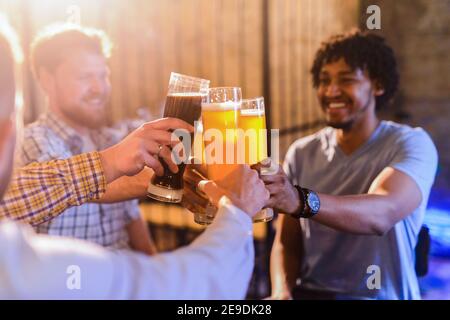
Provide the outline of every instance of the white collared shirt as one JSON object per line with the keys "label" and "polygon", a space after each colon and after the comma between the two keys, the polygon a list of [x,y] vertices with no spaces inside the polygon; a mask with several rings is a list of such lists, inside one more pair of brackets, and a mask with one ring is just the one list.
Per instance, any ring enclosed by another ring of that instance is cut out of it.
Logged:
{"label": "white collared shirt", "polygon": [[159,254],[151,257],[138,253],[126,251],[109,251],[95,244],[80,240],[37,234],[28,226],[9,221],[0,224],[0,299],[244,299],[254,266],[254,253],[251,218],[229,202],[222,200],[214,222],[190,245],[172,252]]}

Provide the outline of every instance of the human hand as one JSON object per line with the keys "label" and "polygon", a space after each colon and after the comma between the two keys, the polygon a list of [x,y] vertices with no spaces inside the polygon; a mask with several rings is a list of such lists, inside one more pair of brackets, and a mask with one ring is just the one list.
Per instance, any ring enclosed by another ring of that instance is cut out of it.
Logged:
{"label": "human hand", "polygon": [[110,182],[121,176],[132,176],[142,171],[145,166],[152,168],[157,175],[162,175],[164,170],[159,158],[162,158],[172,172],[178,172],[178,167],[172,160],[171,149],[181,141],[172,139],[172,133],[168,130],[183,129],[193,133],[194,128],[187,123],[179,119],[173,118],[164,118],[150,122],[144,124],[130,134],[119,143],[105,150],[100,152],[101,159],[107,181]]}

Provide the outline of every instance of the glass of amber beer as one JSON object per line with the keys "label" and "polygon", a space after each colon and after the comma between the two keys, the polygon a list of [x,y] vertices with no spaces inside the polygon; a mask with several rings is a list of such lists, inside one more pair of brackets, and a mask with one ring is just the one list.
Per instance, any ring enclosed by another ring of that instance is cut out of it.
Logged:
{"label": "glass of amber beer", "polygon": [[[164,117],[171,117],[178,118],[194,126],[194,122],[198,120],[201,115],[202,101],[206,98],[208,91],[210,81],[180,74],[172,72],[170,78],[168,92],[165,103]],[[175,203],[181,202],[183,194],[183,175],[185,167],[185,162],[178,165],[179,171],[176,173],[171,172],[166,163],[160,157],[160,161],[164,168],[164,174],[160,177],[154,175],[147,189],[147,195],[151,198],[164,202]],[[185,146],[184,150],[186,159],[190,156],[190,146]]]}
{"label": "glass of amber beer", "polygon": [[[237,153],[239,164],[244,160],[246,164],[251,165],[255,164],[268,158],[267,149],[267,135],[265,114],[264,97],[258,97],[256,98],[242,100],[240,111],[239,113],[238,126],[241,130],[238,134],[238,151]],[[266,222],[273,219],[273,209],[269,208],[265,208],[256,214],[253,218],[253,222]],[[261,168],[260,174],[266,174],[266,168]]]}
{"label": "glass of amber beer", "polygon": [[204,155],[207,166],[208,178],[213,180],[217,180],[221,179],[227,175],[234,169],[237,164],[236,157],[236,134],[238,126],[239,112],[241,105],[241,89],[236,87],[220,87],[218,88],[211,88],[208,93],[206,100],[202,105],[203,136],[205,147]]}
{"label": "glass of amber beer", "polygon": [[[236,131],[238,127],[238,120],[242,97],[241,89],[237,87],[220,87],[209,89],[208,94],[205,100],[202,104],[202,112],[203,140],[204,144],[203,159],[206,165],[208,178],[212,180],[218,180],[223,178],[231,172],[237,164],[236,157]],[[194,213],[194,218],[195,222],[205,225],[209,224],[213,221],[217,208],[210,203],[204,211]]]}

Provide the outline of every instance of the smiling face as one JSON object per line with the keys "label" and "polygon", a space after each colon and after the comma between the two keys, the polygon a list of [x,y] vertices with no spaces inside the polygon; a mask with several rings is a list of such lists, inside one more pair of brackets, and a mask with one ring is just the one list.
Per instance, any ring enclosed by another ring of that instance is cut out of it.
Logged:
{"label": "smiling face", "polygon": [[383,94],[383,90],[378,88],[375,84],[369,77],[367,72],[358,68],[354,70],[342,58],[340,59],[323,65],[320,72],[317,94],[322,110],[325,112],[327,124],[332,127],[345,130],[350,130],[355,124],[362,123],[375,114],[375,96]]}
{"label": "smiling face", "polygon": [[106,118],[106,105],[110,97],[111,87],[109,77],[109,69],[106,60],[101,54],[85,49],[75,49],[68,54],[54,72],[44,72],[47,74],[42,77],[43,86],[50,100],[50,104],[54,106],[71,122],[79,126],[87,127],[93,129],[98,128],[105,124]]}

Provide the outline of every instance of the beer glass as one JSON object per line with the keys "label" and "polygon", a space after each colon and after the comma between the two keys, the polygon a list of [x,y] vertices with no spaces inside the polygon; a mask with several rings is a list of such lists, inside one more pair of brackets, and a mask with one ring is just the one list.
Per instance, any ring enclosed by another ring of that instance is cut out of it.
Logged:
{"label": "beer glass", "polygon": [[[252,165],[267,159],[267,137],[265,113],[264,98],[262,97],[258,97],[256,98],[242,100],[239,116],[238,123],[239,128],[243,130],[238,133],[238,155],[242,155],[244,153],[245,164]],[[266,222],[273,219],[273,209],[269,208],[265,208],[256,214],[253,218],[253,222]],[[265,168],[261,168],[260,174],[268,174],[268,170]],[[238,159],[240,163],[243,159]]]}
{"label": "beer glass", "polygon": [[203,135],[205,146],[204,156],[207,166],[208,178],[214,180],[218,180],[224,177],[232,171],[237,164],[236,157],[236,130],[238,126],[239,112],[241,104],[241,89],[236,87],[220,87],[218,88],[211,88],[208,93],[206,100],[202,105],[202,111]]}
{"label": "beer glass", "polygon": [[[164,117],[171,117],[178,118],[192,125],[200,118],[201,112],[202,102],[206,97],[208,90],[210,81],[203,79],[188,76],[172,72],[170,78],[168,92],[165,103]],[[183,194],[183,175],[185,167],[185,162],[178,165],[179,171],[176,173],[171,172],[162,158],[159,159],[164,169],[164,175],[160,177],[154,175],[149,184],[147,191],[147,195],[151,198],[164,202],[175,203],[181,202]],[[184,152],[187,160],[190,154],[190,146],[185,145]]]}
{"label": "beer glass", "polygon": [[[203,131],[202,135],[204,144],[203,159],[206,164],[208,179],[215,180],[221,179],[231,172],[237,164],[236,159],[236,130],[238,126],[239,111],[242,98],[241,89],[237,87],[219,87],[209,89],[208,94],[205,100],[202,104],[202,123]],[[217,209],[213,204],[209,203],[205,209],[194,212],[194,221],[199,224],[206,225],[210,224],[213,220]]]}

